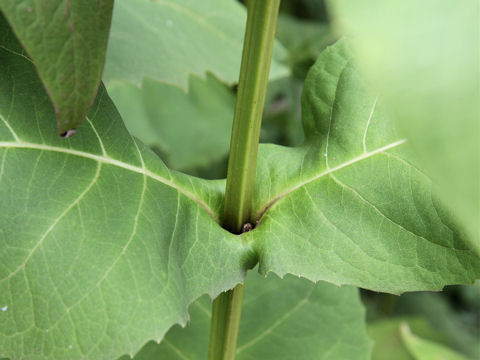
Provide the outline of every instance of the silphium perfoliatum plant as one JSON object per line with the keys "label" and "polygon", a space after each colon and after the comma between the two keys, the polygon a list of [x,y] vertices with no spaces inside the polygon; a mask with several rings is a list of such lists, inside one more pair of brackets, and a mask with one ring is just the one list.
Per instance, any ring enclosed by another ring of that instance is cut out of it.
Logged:
{"label": "silphium perfoliatum plant", "polygon": [[[372,347],[364,325],[364,312],[356,287],[397,294],[407,291],[440,290],[447,284],[470,283],[480,276],[480,260],[469,247],[465,234],[448,207],[437,199],[432,182],[418,164],[407,139],[399,136],[383,105],[381,94],[369,90],[357,69],[348,40],[343,39],[324,50],[308,74],[303,93],[302,114],[306,143],[294,148],[262,143],[259,148],[250,220],[253,230],[238,235],[223,229],[225,181],[207,181],[168,169],[159,157],[140,141],[131,136],[102,84],[84,122],[61,130],[78,129],[76,134],[67,138],[58,137],[56,106],[42,67],[47,59],[35,56],[23,36],[25,29],[15,21],[23,7],[9,7],[5,0],[0,3],[4,16],[0,25],[0,356],[12,359],[116,359],[126,354],[132,356],[153,339],[139,354],[139,358],[204,359],[208,351],[208,325],[210,321],[210,300],[203,293],[213,298],[245,281],[247,270],[257,267],[266,280],[249,272],[237,352],[237,359],[368,359]],[[171,2],[176,6],[188,10],[188,2]],[[96,12],[97,17],[106,22],[110,14]],[[102,59],[103,50],[94,53]]]}

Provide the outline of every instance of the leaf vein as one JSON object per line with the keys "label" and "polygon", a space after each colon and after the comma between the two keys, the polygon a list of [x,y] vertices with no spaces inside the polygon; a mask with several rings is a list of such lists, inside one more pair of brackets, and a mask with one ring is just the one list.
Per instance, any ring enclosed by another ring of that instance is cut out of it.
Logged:
{"label": "leaf vein", "polygon": [[252,346],[261,340],[266,336],[270,334],[273,330],[279,326],[295,313],[298,310],[308,302],[308,300],[313,292],[314,286],[312,286],[308,294],[301,300],[291,309],[287,312],[279,319],[260,334],[258,336],[247,343],[237,348],[237,356],[243,351],[248,348]]}
{"label": "leaf vein", "polygon": [[23,263],[19,266],[7,276],[1,280],[0,278],[0,283],[11,278],[19,271],[24,268],[27,263],[36,251],[43,243],[50,233],[54,230],[56,226],[69,212],[73,207],[80,203],[80,202],[93,187],[97,181],[100,175],[101,163],[99,163],[95,174],[93,178],[84,191],[58,216],[47,230],[41,237],[40,239],[35,245],[27,256]]}
{"label": "leaf vein", "polygon": [[[387,150],[397,147],[405,143],[407,139],[402,139],[389,144],[388,144],[373,151],[368,152],[360,155],[333,168],[328,168],[324,171],[304,181],[300,181],[297,185],[291,187],[278,195],[268,203],[260,207],[261,210],[258,213],[257,211],[259,222],[263,216],[266,212],[269,209],[279,201],[293,192],[304,186],[321,178],[327,175],[335,172],[349,166],[378,154],[383,153]],[[1,148],[1,142],[0,145]]]}
{"label": "leaf vein", "polygon": [[69,148],[65,148],[43,144],[25,142],[19,141],[21,142],[0,142],[0,148],[15,148],[30,149],[42,151],[48,151],[68,154],[69,155],[77,156],[93,160],[99,163],[116,166],[124,169],[130,171],[144,175],[168,186],[173,188],[201,206],[209,215],[214,220],[218,223],[218,218],[210,207],[200,199],[192,193],[184,189],[173,182],[145,168],[138,167],[107,156],[93,154]]}
{"label": "leaf vein", "polygon": [[378,98],[378,95],[377,95],[374,101],[366,126],[363,137],[363,145],[364,153],[367,153],[367,149],[366,140],[368,130],[375,110]]}

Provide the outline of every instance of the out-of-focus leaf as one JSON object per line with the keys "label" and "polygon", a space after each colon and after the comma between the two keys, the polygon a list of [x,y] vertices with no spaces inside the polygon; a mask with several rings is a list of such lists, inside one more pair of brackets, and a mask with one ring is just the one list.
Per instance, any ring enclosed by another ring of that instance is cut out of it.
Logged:
{"label": "out-of-focus leaf", "polygon": [[281,12],[286,13],[293,15],[302,19],[312,19],[312,20],[325,22],[328,20],[326,8],[325,4],[325,0],[282,0],[281,5]]}
{"label": "out-of-focus leaf", "polygon": [[[74,1],[52,0],[43,1],[27,0],[0,0],[0,9],[5,15],[23,46],[36,66],[39,75],[54,105],[60,134],[75,128],[83,121],[93,102],[98,89],[105,60],[105,56],[111,20],[113,0],[90,0]],[[7,27],[3,26],[0,32],[0,37],[7,36],[9,31]]]}
{"label": "out-of-focus leaf", "polygon": [[188,94],[177,87],[147,79],[143,79],[142,90],[133,85],[117,82],[112,83],[109,87],[109,93],[117,106],[129,131],[143,142],[160,153],[170,168],[184,171],[206,166],[224,158],[228,153],[235,97],[230,89],[209,74],[205,80],[192,76],[189,81]]}
{"label": "out-of-focus leaf", "polygon": [[400,325],[403,323],[408,323],[408,325],[415,333],[431,340],[441,342],[445,340],[443,336],[434,329],[431,326],[425,319],[418,317],[410,318],[396,318],[377,321],[368,325],[367,330],[374,343],[372,354],[372,360],[412,360],[414,359],[406,347],[402,339],[400,332]]}
{"label": "out-of-focus leaf", "polygon": [[303,81],[301,82],[293,77],[288,77],[270,82],[268,86],[263,116],[261,133],[260,138],[260,143],[272,143],[290,146],[299,146],[304,142],[305,138],[301,121],[301,96],[303,85]]}
{"label": "out-of-focus leaf", "polygon": [[[461,299],[465,302],[467,306],[478,311],[478,321],[480,321],[480,280],[477,280],[473,285],[469,285],[461,286],[457,287],[457,290]],[[480,328],[479,331],[480,333]]]}
{"label": "out-of-focus leaf", "polygon": [[[298,279],[291,276],[280,279],[273,275],[266,279],[251,271],[247,278],[236,358],[238,360],[252,360],[263,359],[267,360],[308,359],[343,360],[370,359],[371,342],[367,336],[364,322],[365,312],[358,295],[358,290],[351,287],[338,287],[322,282],[315,285],[304,279]],[[176,359],[202,360],[207,358],[209,334],[211,301],[206,295],[190,306],[191,322],[184,330],[177,326],[170,330],[163,342],[159,345],[152,342],[148,344],[135,356],[133,360]]]}
{"label": "out-of-focus leaf", "polygon": [[480,6],[477,0],[376,1],[335,0],[330,2],[339,31],[356,34],[355,43],[361,63],[372,81],[381,89],[400,128],[417,151],[424,168],[438,185],[444,202],[454,209],[457,217],[470,233],[471,244],[480,256],[480,120],[480,111],[479,20]]}
{"label": "out-of-focus leaf", "polygon": [[[144,77],[177,86],[187,91],[189,75],[204,76],[208,70],[221,80],[229,84],[235,84],[238,80],[246,19],[245,8],[235,0],[160,0],[156,1],[144,0],[120,1],[115,4],[104,79],[108,83],[114,80],[120,80],[140,87]],[[284,60],[286,54],[281,44],[275,43],[270,75],[271,79],[287,76],[289,72],[288,68],[281,64]]]}
{"label": "out-of-focus leaf", "polygon": [[[396,315],[403,316],[422,316],[439,332],[443,334],[445,338],[445,343],[448,347],[466,354],[474,358],[480,354],[480,342],[478,341],[480,334],[478,324],[478,314],[475,320],[475,314],[472,313],[465,318],[460,315],[459,308],[455,309],[441,293],[419,293],[408,293],[399,297],[396,303]],[[423,333],[418,333],[419,336],[425,337]]]}
{"label": "out-of-focus leaf", "polygon": [[469,360],[461,354],[455,352],[448,348],[440,344],[423,339],[413,334],[407,324],[405,323],[401,325],[400,333],[406,346],[415,360]]}
{"label": "out-of-focus leaf", "polygon": [[304,79],[309,69],[324,48],[329,44],[333,43],[334,39],[327,24],[323,23],[303,20],[299,20],[287,15],[281,14],[278,19],[276,36],[286,48],[288,52],[288,63],[292,70],[294,75],[300,79]]}

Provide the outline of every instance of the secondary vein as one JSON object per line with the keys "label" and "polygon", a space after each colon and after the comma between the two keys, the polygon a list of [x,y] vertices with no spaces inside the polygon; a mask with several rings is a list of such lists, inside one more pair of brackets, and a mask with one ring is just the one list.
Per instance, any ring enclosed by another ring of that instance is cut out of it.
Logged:
{"label": "secondary vein", "polygon": [[296,190],[306,185],[327,175],[335,172],[341,169],[365,159],[369,158],[377,154],[382,153],[388,150],[396,147],[401,145],[406,142],[406,139],[402,139],[392,143],[376,149],[372,151],[362,154],[350,160],[343,163],[332,168],[328,168],[324,171],[316,175],[309,179],[300,182],[296,185],[286,190],[275,197],[265,205],[260,207],[262,209],[259,213],[257,222],[261,219],[268,209],[269,209],[276,203]]}

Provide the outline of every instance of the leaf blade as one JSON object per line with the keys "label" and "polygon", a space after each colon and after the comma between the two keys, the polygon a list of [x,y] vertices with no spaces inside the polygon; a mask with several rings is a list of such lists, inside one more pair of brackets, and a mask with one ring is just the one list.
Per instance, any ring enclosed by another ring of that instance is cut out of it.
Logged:
{"label": "leaf blade", "polygon": [[[151,1],[135,0],[116,4],[113,18],[111,39],[108,51],[104,79],[108,87],[111,81],[123,81],[140,87],[144,77],[179,87],[184,90],[188,90],[188,79],[190,75],[204,77],[208,71],[227,84],[235,84],[238,80],[246,14],[241,5],[234,1],[226,1],[210,0],[199,3],[191,0],[184,0],[177,2],[165,0]],[[285,49],[277,42],[270,73],[272,79],[287,76],[289,71],[282,63],[285,56]]]}
{"label": "leaf blade", "polygon": [[0,7],[16,34],[36,65],[38,72],[54,106],[57,117],[58,127],[58,133],[63,134],[69,130],[74,129],[82,122],[93,102],[99,86],[104,63],[113,5],[113,0],[105,0],[85,3],[56,1],[52,1],[37,3],[30,1],[16,1],[2,0]]}
{"label": "leaf blade", "polygon": [[[327,359],[368,359],[371,351],[371,340],[367,337],[364,320],[365,314],[356,289],[349,287],[338,288],[330,284],[324,283],[313,284],[304,279],[297,279],[290,275],[282,279],[271,275],[266,279],[251,271],[247,277],[244,304],[236,358],[240,360],[263,358],[262,359],[322,358]],[[177,359],[203,359],[207,355],[208,343],[208,331],[210,320],[210,299],[203,297],[191,305],[192,322],[185,328],[173,327],[161,344],[149,343],[135,356],[133,360],[147,360],[160,358]]]}
{"label": "leaf blade", "polygon": [[[76,137],[61,139],[52,132],[54,112],[31,63],[21,55],[21,48],[11,36],[0,48],[1,63],[7,65],[0,70],[0,197],[0,302],[5,311],[0,312],[0,355],[10,357],[89,358],[108,359],[135,352],[149,339],[159,340],[173,324],[187,322],[187,305],[203,293],[213,296],[243,280],[245,268],[251,266],[254,256],[249,245],[222,229],[212,217],[219,217],[222,200],[222,183],[204,181],[170,171],[154,154],[127,133],[115,108],[102,87],[89,116]],[[31,126],[32,118],[39,126]]]}
{"label": "leaf blade", "polygon": [[400,328],[401,337],[413,357],[417,360],[432,360],[442,358],[440,359],[453,360],[466,360],[467,358],[443,345],[432,341],[423,339],[413,334],[407,324],[403,323]]}

